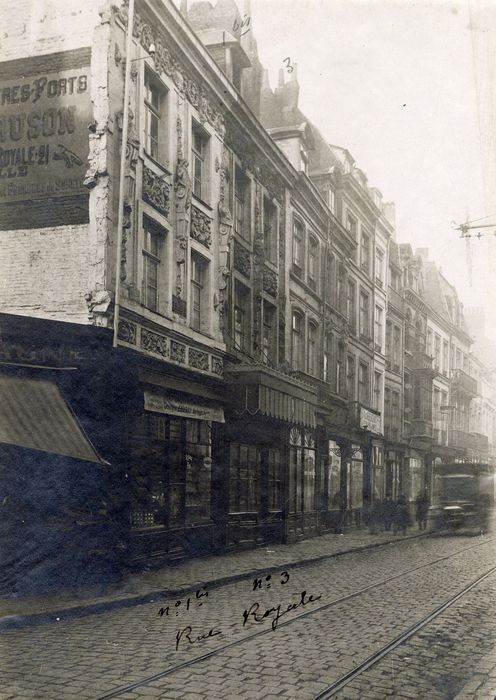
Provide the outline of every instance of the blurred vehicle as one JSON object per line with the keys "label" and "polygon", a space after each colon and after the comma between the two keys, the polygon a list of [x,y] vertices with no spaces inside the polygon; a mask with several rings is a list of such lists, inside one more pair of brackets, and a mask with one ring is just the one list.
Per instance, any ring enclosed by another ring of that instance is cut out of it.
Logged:
{"label": "blurred vehicle", "polygon": [[494,468],[490,465],[478,463],[463,462],[446,465],[439,465],[434,474],[434,505],[430,510],[430,517],[435,527],[453,530],[470,530],[481,534],[487,532],[490,528],[495,502],[495,489]]}

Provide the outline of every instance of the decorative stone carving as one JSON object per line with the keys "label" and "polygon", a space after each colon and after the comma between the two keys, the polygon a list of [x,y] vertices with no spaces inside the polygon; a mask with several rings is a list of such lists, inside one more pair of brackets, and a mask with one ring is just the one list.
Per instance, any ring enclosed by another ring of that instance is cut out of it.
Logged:
{"label": "decorative stone carving", "polygon": [[163,357],[168,357],[168,342],[166,337],[143,328],[142,327],[140,337],[140,344],[143,349],[160,355]]}
{"label": "decorative stone carving", "polygon": [[[159,74],[163,72],[173,80],[180,94],[184,95],[199,112],[201,122],[209,121],[220,136],[224,136],[225,129],[224,118],[222,114],[213,104],[214,100],[203,87],[199,87],[198,83],[192,79],[180,62],[166,47],[167,43],[166,35],[155,23],[151,24],[139,13],[135,13],[133,31],[133,35],[147,53],[151,44],[155,45],[154,61],[156,70]],[[128,2],[125,0],[122,6],[112,8],[121,22],[126,26],[128,19]]]}
{"label": "decorative stone carving", "polygon": [[183,296],[185,269],[185,259],[190,222],[189,211],[190,213],[192,188],[188,161],[184,158],[182,136],[182,119],[178,117],[176,122],[177,138],[177,163],[174,181],[176,212],[175,250],[176,270],[176,281],[175,294],[180,300]]}
{"label": "decorative stone carving", "polygon": [[95,290],[85,295],[85,299],[88,307],[88,316],[95,326],[108,327],[108,316],[107,312],[112,299],[110,291],[105,290]]}
{"label": "decorative stone carving", "polygon": [[165,181],[164,176],[156,175],[149,167],[143,166],[143,200],[147,202],[167,218],[169,217],[170,203],[170,185]]}
{"label": "decorative stone carving", "polygon": [[212,373],[222,377],[223,374],[223,370],[224,368],[223,361],[219,358],[212,356],[212,364],[211,369]]}
{"label": "decorative stone carving", "polygon": [[264,266],[263,273],[263,291],[273,296],[276,296],[278,291],[278,278],[276,273],[272,270]]}
{"label": "decorative stone carving", "polygon": [[137,329],[136,324],[124,320],[120,320],[118,328],[118,338],[122,340],[127,343],[135,345],[137,337]]}
{"label": "decorative stone carving", "polygon": [[195,206],[191,206],[191,237],[206,247],[209,248],[211,244],[211,219]]}
{"label": "decorative stone carving", "polygon": [[172,301],[172,311],[177,314],[185,318],[187,314],[187,305],[186,300],[173,294]]}
{"label": "decorative stone carving", "polygon": [[186,345],[171,340],[170,345],[170,358],[174,361],[180,363],[185,363],[185,355]]}
{"label": "decorative stone carving", "polygon": [[224,328],[224,315],[226,300],[225,296],[230,273],[228,266],[230,244],[233,236],[233,224],[232,215],[228,205],[228,200],[226,194],[226,189],[231,179],[229,151],[223,146],[222,158],[220,162],[217,158],[216,161],[216,169],[220,174],[220,193],[218,207],[219,233],[218,283],[218,294],[215,296],[214,305],[219,315],[219,326],[222,331]]}
{"label": "decorative stone carving", "polygon": [[209,354],[195,349],[190,347],[189,352],[189,365],[193,368],[205,371],[209,370]]}
{"label": "decorative stone carving", "polygon": [[251,271],[251,267],[250,252],[243,246],[236,241],[234,241],[234,268],[246,277],[250,279]]}

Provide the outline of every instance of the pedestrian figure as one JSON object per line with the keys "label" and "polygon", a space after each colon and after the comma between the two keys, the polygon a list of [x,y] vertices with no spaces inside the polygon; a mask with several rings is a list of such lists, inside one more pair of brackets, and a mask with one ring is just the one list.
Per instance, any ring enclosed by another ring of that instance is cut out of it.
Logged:
{"label": "pedestrian figure", "polygon": [[372,505],[370,510],[369,529],[370,534],[376,534],[379,529],[380,531],[383,521],[383,512],[382,501],[376,500]]}
{"label": "pedestrian figure", "polygon": [[416,499],[416,519],[418,523],[419,530],[425,530],[427,525],[427,519],[430,503],[428,496],[427,490],[423,489],[425,490],[419,493]]}
{"label": "pedestrian figure", "polygon": [[400,495],[395,505],[394,518],[393,522],[393,526],[395,534],[399,531],[404,535],[406,535],[407,528],[410,524],[410,517],[408,505],[404,496]]}
{"label": "pedestrian figure", "polygon": [[390,496],[387,496],[382,504],[382,515],[385,532],[391,531],[393,520],[395,505],[392,500]]}

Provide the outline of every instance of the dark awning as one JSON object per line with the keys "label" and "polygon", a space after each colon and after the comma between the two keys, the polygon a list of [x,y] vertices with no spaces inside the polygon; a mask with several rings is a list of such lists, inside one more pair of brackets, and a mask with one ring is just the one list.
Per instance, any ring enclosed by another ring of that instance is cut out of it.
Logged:
{"label": "dark awning", "polygon": [[48,380],[2,375],[0,379],[0,443],[67,456],[81,460],[106,464],[105,460],[100,458],[88,439],[73,412],[66,402],[56,384]]}

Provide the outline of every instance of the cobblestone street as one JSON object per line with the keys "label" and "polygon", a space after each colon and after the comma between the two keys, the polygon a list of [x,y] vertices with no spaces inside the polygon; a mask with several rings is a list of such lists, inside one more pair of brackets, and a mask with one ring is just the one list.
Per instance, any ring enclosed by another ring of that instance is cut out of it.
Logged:
{"label": "cobblestone street", "polygon": [[[494,540],[489,537],[434,537],[414,539],[324,560],[241,580],[209,591],[207,586],[181,599],[165,600],[78,619],[5,631],[1,640],[3,698],[42,698],[48,700],[115,697],[124,698],[313,698],[433,611],[494,566]],[[473,670],[496,645],[496,619],[485,612],[496,604],[495,574],[490,575],[439,616],[338,692],[338,698],[453,698],[461,692],[460,698],[483,700],[482,681],[494,680],[494,663],[482,667],[478,683],[469,694]]]}

